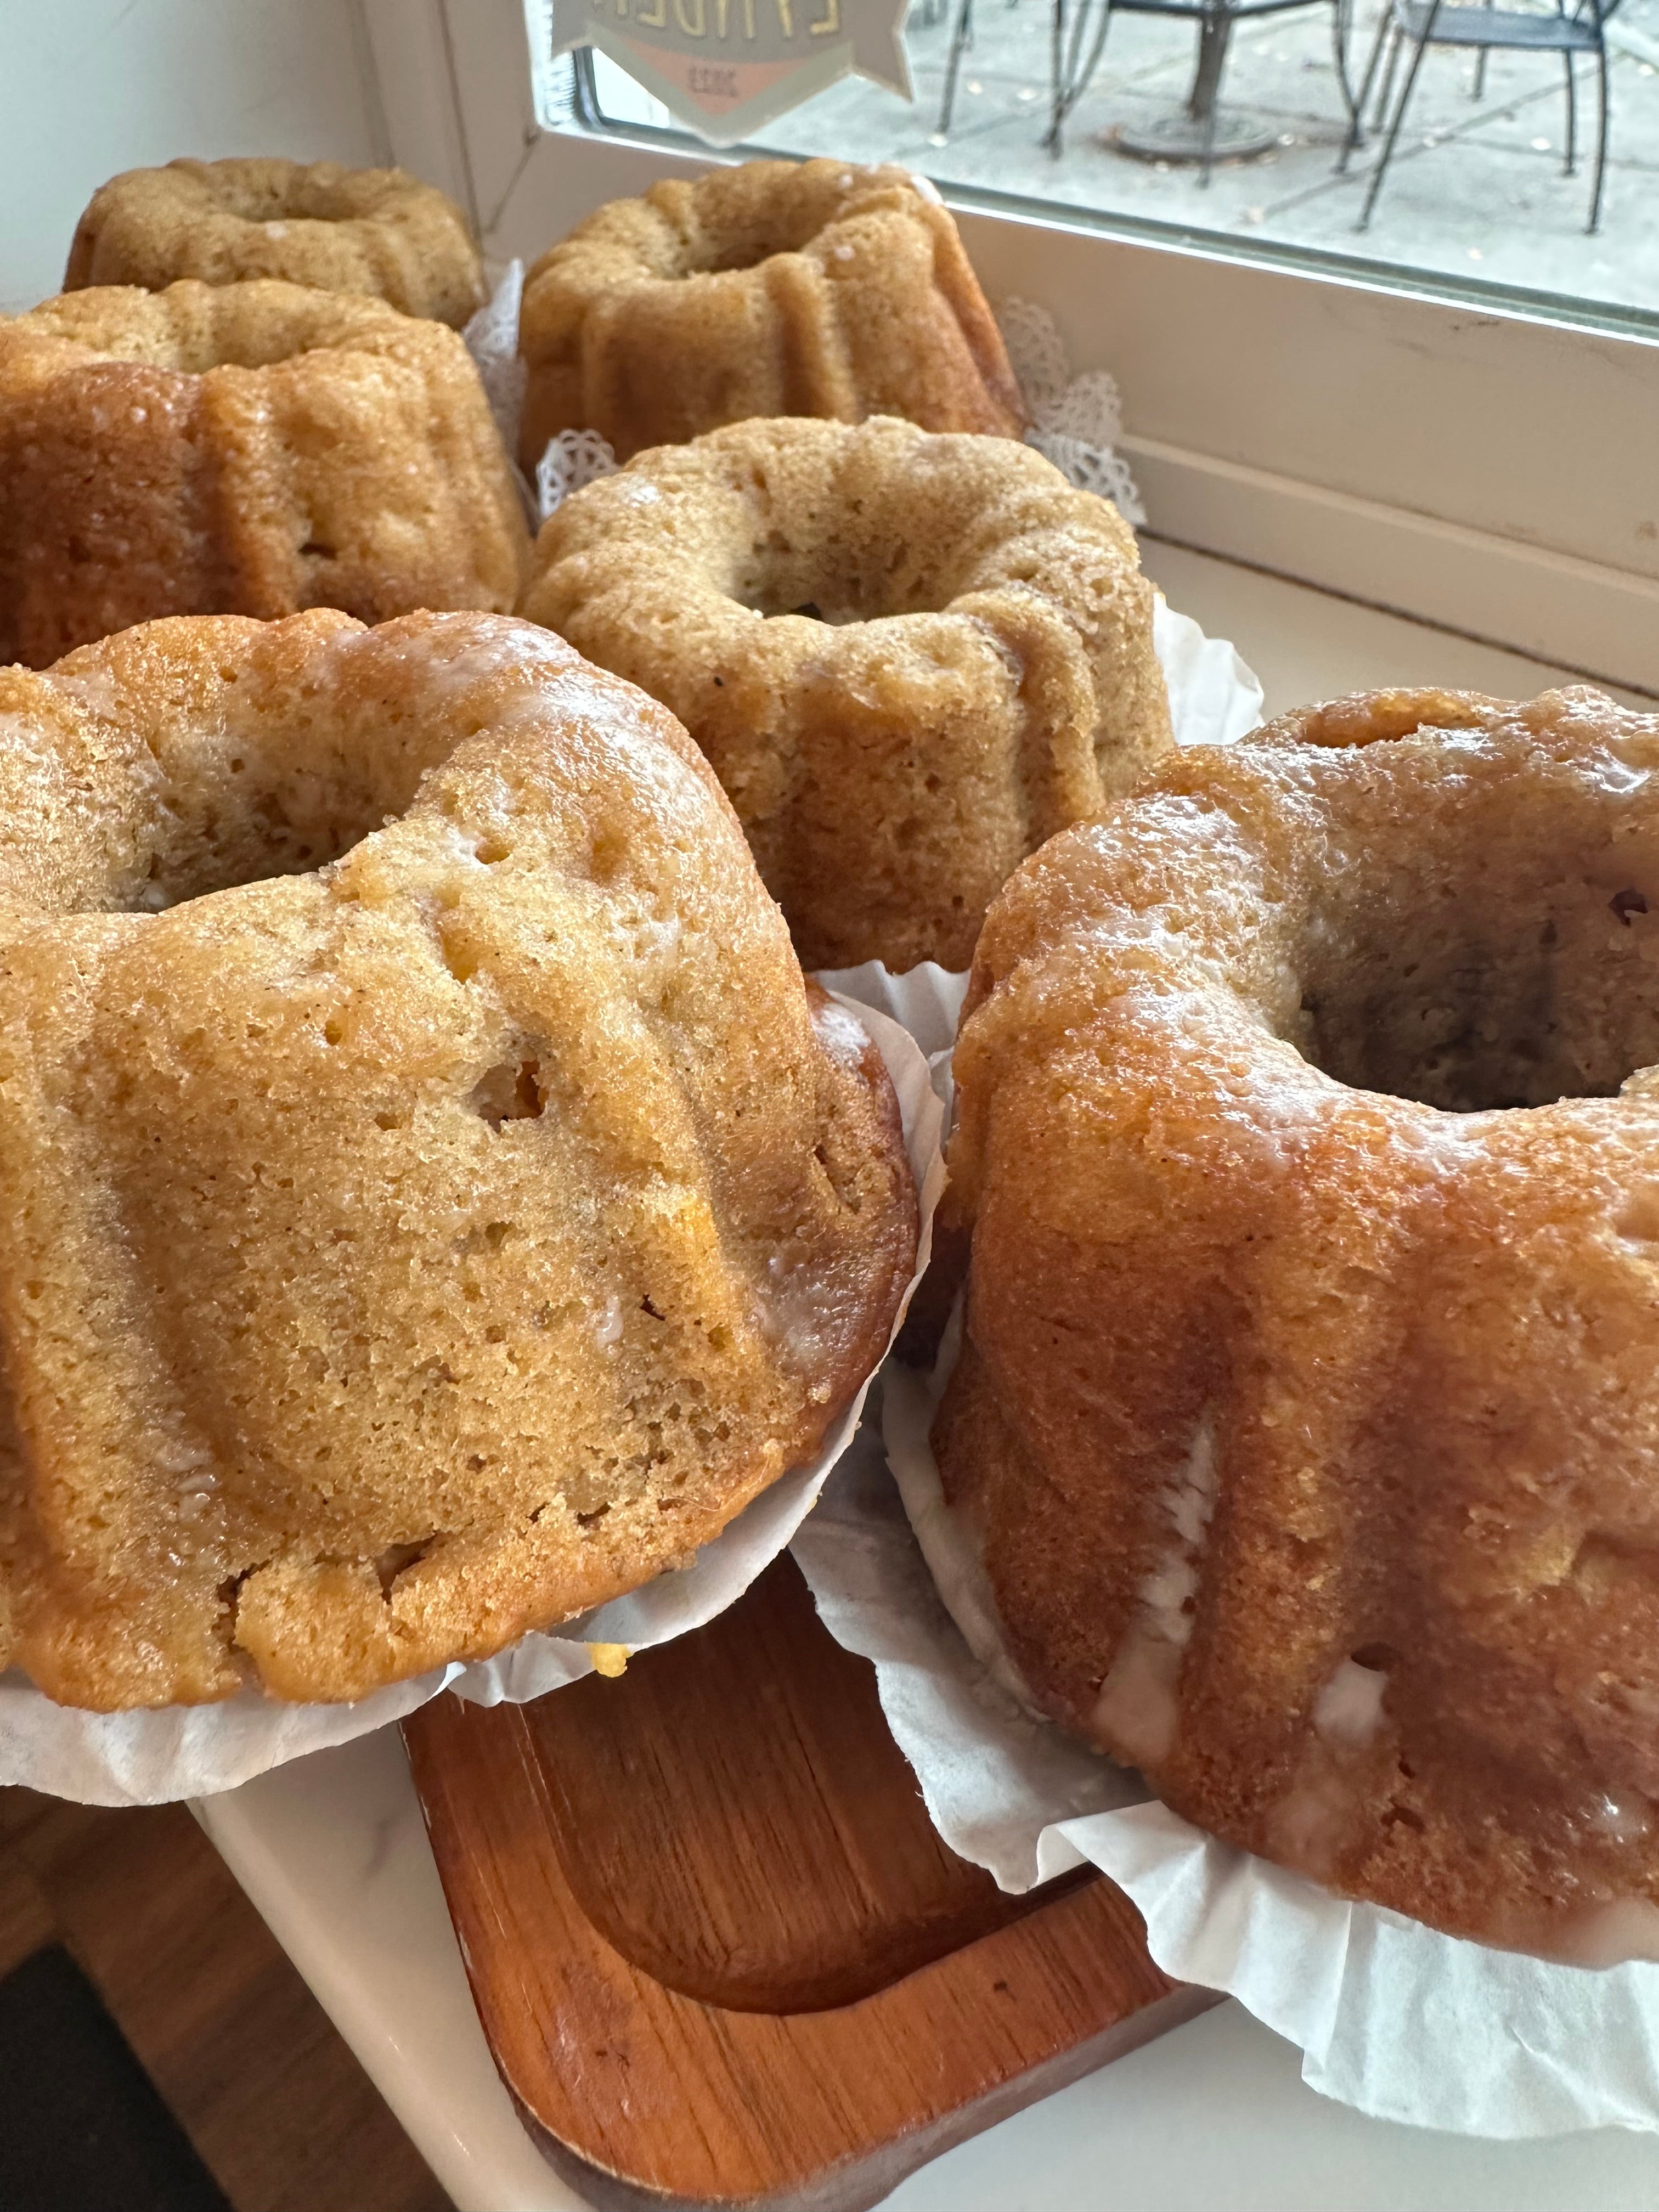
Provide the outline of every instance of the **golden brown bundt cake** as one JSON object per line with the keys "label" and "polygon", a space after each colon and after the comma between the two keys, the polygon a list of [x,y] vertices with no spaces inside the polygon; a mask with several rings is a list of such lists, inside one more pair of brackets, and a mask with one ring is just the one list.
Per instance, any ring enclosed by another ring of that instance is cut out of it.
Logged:
{"label": "golden brown bundt cake", "polygon": [[58,1700],[106,1709],[222,1698],[252,1677],[283,1698],[345,1700],[447,1660],[486,1655],[684,1561],[762,1487],[805,1458],[880,1353],[915,1249],[916,1203],[885,1073],[854,1022],[809,990],[717,782],[670,714],[532,625],[482,614],[418,614],[374,630],[320,611],[268,626],[235,617],[189,618],[133,629],[37,674],[0,674],[0,1653]]}
{"label": "golden brown bundt cake", "polygon": [[1010,440],[934,434],[881,417],[858,427],[798,419],[753,421],[650,453],[569,498],[542,530],[522,610],[672,708],[716,768],[808,968],[883,959],[896,971],[926,959],[965,967],[988,902],[1021,858],[1062,826],[1100,812],[1172,744],[1167,697],[1152,645],[1153,591],[1140,572],[1133,536],[1109,501],[1072,487],[1042,456]]}
{"label": "golden brown bundt cake", "polygon": [[252,278],[270,278],[381,298],[405,313],[462,326],[483,301],[481,259],[460,211],[447,196],[400,169],[350,169],[330,161],[307,165],[273,157],[203,161],[188,158],[121,173],[98,189],[76,228],[63,289],[128,285],[157,291],[185,276],[219,285]]}
{"label": "golden brown bundt cake", "polygon": [[157,616],[227,611],[271,617],[329,605],[373,622],[424,607],[512,610],[528,552],[527,532],[508,462],[470,356],[454,332],[375,302],[265,280],[216,287],[185,279],[158,293],[112,287],[63,295],[0,327],[0,659],[43,667],[76,646]]}
{"label": "golden brown bundt cake", "polygon": [[1587,1960],[1659,1954],[1659,723],[1581,687],[1520,705],[1446,692],[1388,692],[1293,715],[1230,749],[1182,751],[1105,821],[1057,837],[1015,876],[986,922],[955,1060],[960,1109],[947,1202],[973,1231],[963,1347],[933,1431],[945,1492],[977,1534],[1017,1662],[1048,1710],[1145,1774],[1175,1809],[1238,1845],[1452,1932]]}
{"label": "golden brown bundt cake", "polygon": [[520,334],[527,376],[520,459],[532,471],[551,437],[569,428],[599,431],[622,459],[655,444],[683,442],[714,428],[757,416],[817,416],[854,422],[881,413],[906,416],[930,429],[1020,436],[1026,413],[1005,348],[950,215],[932,190],[897,167],[860,167],[821,158],[802,163],[763,160],[653,185],[643,197],[605,204],[532,265],[526,282]]}

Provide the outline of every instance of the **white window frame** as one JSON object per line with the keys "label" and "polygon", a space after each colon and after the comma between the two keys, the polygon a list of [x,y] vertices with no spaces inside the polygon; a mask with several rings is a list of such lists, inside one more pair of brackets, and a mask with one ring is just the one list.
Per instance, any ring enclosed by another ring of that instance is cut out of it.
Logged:
{"label": "white window frame", "polygon": [[[1109,368],[1123,392],[1127,451],[1141,483],[1154,536],[1631,689],[1659,696],[1659,340],[1390,289],[1387,279],[1265,266],[1197,245],[1155,243],[1056,210],[1038,220],[957,205],[959,223],[988,293],[1034,298],[1056,315],[1075,366]],[[520,0],[362,0],[393,158],[447,189],[471,211],[489,254],[532,259],[602,201],[735,157],[682,151],[617,134],[538,130]]]}

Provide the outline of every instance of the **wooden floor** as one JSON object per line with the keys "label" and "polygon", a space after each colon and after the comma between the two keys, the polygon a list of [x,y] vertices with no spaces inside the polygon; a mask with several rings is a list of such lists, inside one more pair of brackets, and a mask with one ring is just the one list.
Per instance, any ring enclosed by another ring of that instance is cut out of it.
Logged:
{"label": "wooden floor", "polygon": [[63,1942],[94,1983],[131,2047],[239,2212],[442,2212],[450,2203],[188,1813],[180,1806],[115,1812],[64,1803],[16,1789],[0,1789],[0,1976],[45,1942]]}

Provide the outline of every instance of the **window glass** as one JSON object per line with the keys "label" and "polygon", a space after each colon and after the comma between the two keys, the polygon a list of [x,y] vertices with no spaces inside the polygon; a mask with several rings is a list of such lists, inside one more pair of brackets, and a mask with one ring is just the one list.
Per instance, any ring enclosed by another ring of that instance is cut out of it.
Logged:
{"label": "window glass", "polygon": [[[1432,11],[1419,0],[1240,0],[1220,33],[1206,33],[1194,0],[913,0],[904,32],[915,102],[860,79],[845,79],[769,127],[762,150],[900,161],[931,175],[959,198],[1006,210],[1060,204],[1113,230],[1199,241],[1247,257],[1305,263],[1437,292],[1500,299],[1575,320],[1659,331],[1659,224],[1652,216],[1659,167],[1659,0],[1492,0],[1437,9],[1435,28],[1501,42],[1468,47],[1416,41]],[[688,143],[659,105],[604,55],[536,60],[539,117],[546,128],[571,123]],[[1598,231],[1588,234],[1598,147],[1600,84],[1604,60],[1608,106],[1607,153]],[[1350,100],[1364,94],[1359,143],[1351,148]],[[1574,174],[1565,175],[1571,66]],[[1208,173],[1202,158],[1206,110],[1214,127]],[[1376,180],[1389,124],[1398,121],[1391,156]],[[1056,70],[1065,112],[1054,131]]]}

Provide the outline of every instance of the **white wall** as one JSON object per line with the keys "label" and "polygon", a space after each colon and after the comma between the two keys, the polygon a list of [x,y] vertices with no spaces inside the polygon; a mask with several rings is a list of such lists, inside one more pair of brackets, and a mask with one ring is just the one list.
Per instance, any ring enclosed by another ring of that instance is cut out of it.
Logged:
{"label": "white wall", "polygon": [[387,160],[356,0],[0,0],[0,312],[17,312],[58,290],[74,225],[94,187],[118,171],[178,156],[274,154],[364,165]]}

